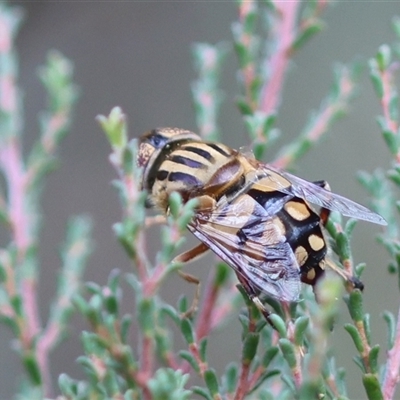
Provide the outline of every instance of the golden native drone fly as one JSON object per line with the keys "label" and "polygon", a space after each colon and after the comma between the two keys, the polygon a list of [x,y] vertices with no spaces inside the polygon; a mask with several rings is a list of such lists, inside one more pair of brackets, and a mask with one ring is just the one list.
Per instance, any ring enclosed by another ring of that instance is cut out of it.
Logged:
{"label": "golden native drone fly", "polygon": [[[193,132],[176,128],[159,128],[145,133],[140,139],[138,165],[143,168],[142,188],[148,192],[150,204],[167,214],[169,197],[172,192],[179,192],[184,202],[194,198],[199,201],[188,228],[201,242],[198,246],[176,257],[175,261],[186,262],[198,257],[210,249],[233,269],[245,291],[264,314],[269,314],[257,296],[266,295],[287,302],[298,301],[302,282],[314,286],[324,273],[327,264],[348,280],[354,280],[327,258],[327,244],[322,231],[332,209],[346,216],[383,225],[387,224],[381,216],[354,202],[330,191],[326,183],[322,181],[312,183],[258,161],[223,144],[204,141]],[[321,207],[319,214],[314,211],[311,204]]]}

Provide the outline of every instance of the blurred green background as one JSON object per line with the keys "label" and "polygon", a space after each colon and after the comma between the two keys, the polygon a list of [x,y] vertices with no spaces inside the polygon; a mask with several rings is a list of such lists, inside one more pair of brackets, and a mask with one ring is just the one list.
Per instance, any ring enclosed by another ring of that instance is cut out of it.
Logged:
{"label": "blurred green background", "polygon": [[[87,269],[86,279],[104,284],[111,269],[118,268],[125,272],[131,271],[129,264],[110,227],[121,218],[117,194],[110,184],[115,174],[108,161],[109,145],[94,119],[98,113],[107,114],[113,106],[119,105],[129,117],[130,137],[136,137],[146,130],[158,126],[176,126],[196,130],[189,83],[196,77],[193,71],[190,47],[193,42],[231,41],[230,25],[237,18],[235,3],[231,1],[90,1],[59,2],[55,1],[13,1],[26,10],[26,20],[17,41],[20,58],[21,77],[20,84],[24,91],[26,148],[32,144],[38,130],[37,113],[44,107],[44,93],[36,74],[37,67],[43,64],[48,50],[55,47],[74,62],[81,93],[71,134],[63,141],[61,166],[48,180],[44,203],[45,222],[41,242],[42,269],[40,295],[44,317],[54,292],[59,263],[58,254],[59,244],[63,239],[68,215],[88,212],[95,221],[94,237],[96,246]],[[277,124],[282,133],[282,143],[286,143],[298,134],[306,122],[310,111],[317,108],[331,85],[333,64],[337,62],[348,62],[357,58],[364,62],[376,52],[379,45],[395,39],[390,27],[391,17],[400,13],[400,2],[337,1],[325,14],[326,29],[295,56],[285,87],[283,101]],[[370,171],[379,166],[388,167],[389,157],[374,118],[381,112],[365,69],[361,81],[362,85],[349,115],[334,126],[329,135],[297,165],[296,174],[310,180],[327,179],[335,191],[367,205],[365,193],[355,180],[356,171],[362,169]],[[400,299],[396,281],[387,275],[387,254],[373,242],[379,227],[360,222],[353,237],[355,262],[367,261],[368,267],[364,274],[366,310],[371,313],[373,342],[386,343],[386,330],[379,313],[385,308],[395,313]],[[242,122],[234,103],[237,87],[235,74],[236,60],[232,54],[227,61],[221,85],[225,91],[225,101],[221,109],[220,122],[225,143],[235,148],[247,144]],[[344,305],[343,314],[333,334],[339,364],[347,369],[350,399],[365,399],[359,371],[350,358],[356,354],[351,339],[341,326],[348,319]],[[80,317],[75,317],[68,340],[52,354],[52,370],[54,379],[63,371],[75,378],[82,376],[82,369],[74,362],[81,353],[79,332],[87,327]],[[210,361],[219,371],[239,353],[240,333],[238,319],[234,315],[228,323],[230,328],[215,334],[209,345]],[[10,399],[15,391],[21,370],[18,359],[10,348],[11,333],[1,325],[0,367],[0,399]],[[193,295],[193,288],[176,276],[167,282],[164,295],[168,301],[175,302],[181,292]],[[213,260],[209,258],[187,268],[193,274],[203,278]],[[133,297],[125,293],[125,311],[133,310]],[[155,250],[158,242],[156,231],[151,231]]]}

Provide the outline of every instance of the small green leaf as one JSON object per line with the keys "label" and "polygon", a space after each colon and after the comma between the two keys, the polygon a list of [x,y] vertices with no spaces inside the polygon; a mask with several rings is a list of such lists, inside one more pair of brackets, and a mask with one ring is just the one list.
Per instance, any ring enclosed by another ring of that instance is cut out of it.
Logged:
{"label": "small green leaf", "polygon": [[62,373],[58,378],[58,385],[62,394],[65,396],[71,397],[75,398],[76,397],[78,393],[77,389],[77,385],[75,381],[70,378],[69,376],[64,373]]}
{"label": "small green leaf", "polygon": [[217,376],[214,369],[209,369],[205,371],[204,375],[204,379],[206,384],[209,391],[212,396],[217,395],[219,392],[219,386]]}
{"label": "small green leaf", "polygon": [[357,290],[354,290],[350,293],[349,298],[349,311],[352,319],[356,322],[361,322],[363,319],[364,312],[363,311],[363,299],[361,291]]}
{"label": "small green leaf", "polygon": [[365,350],[364,349],[361,337],[358,331],[354,325],[350,324],[345,324],[344,326],[345,330],[349,333],[352,338],[355,345],[359,353],[361,353]]}
{"label": "small green leaf", "polygon": [[398,152],[399,142],[397,134],[389,130],[385,129],[382,132],[383,137],[392,155],[394,155]]}
{"label": "small green leaf", "polygon": [[368,344],[372,343],[371,342],[371,329],[370,318],[370,314],[368,313],[366,313],[363,318],[363,322],[365,333],[366,339]]}
{"label": "small green leaf", "polygon": [[205,336],[200,342],[199,350],[200,356],[200,357],[203,362],[206,361],[207,353],[207,348],[208,340]]}
{"label": "small green leaf", "polygon": [[201,396],[207,400],[213,400],[213,399],[207,391],[203,388],[196,386],[194,386],[190,389],[194,392],[193,393],[198,395]]}
{"label": "small green leaf", "polygon": [[181,322],[180,316],[178,312],[175,308],[168,304],[162,304],[161,309],[162,313],[164,313],[170,317],[175,324],[175,325],[180,326],[180,322]]}
{"label": "small green leaf", "polygon": [[368,373],[363,375],[363,384],[367,394],[369,400],[384,400],[379,381],[376,375]]}
{"label": "small green leaf", "polygon": [[121,335],[121,339],[122,343],[127,343],[129,331],[129,329],[132,323],[132,316],[128,314],[125,314],[121,319],[121,325],[120,329]]}
{"label": "small green leaf", "polygon": [[364,363],[363,362],[363,358],[362,360],[361,356],[356,356],[352,358],[355,363],[360,369],[364,374],[366,372]]}
{"label": "small green leaf", "polygon": [[186,318],[181,321],[181,331],[187,343],[190,345],[194,343],[194,333],[192,324],[189,319],[186,319]]}
{"label": "small green leaf", "polygon": [[296,319],[294,329],[295,329],[294,334],[294,338],[296,345],[300,346],[303,345],[304,340],[305,336],[305,333],[309,325],[309,318],[306,316],[302,316]]}
{"label": "small green leaf", "polygon": [[380,346],[377,344],[371,348],[369,355],[369,362],[371,370],[372,373],[377,374],[379,371],[378,357],[379,357]]}
{"label": "small green leaf", "polygon": [[388,335],[388,350],[392,349],[393,348],[396,332],[396,323],[394,315],[390,312],[386,310],[383,314],[383,317],[387,325]]}
{"label": "small green leaf", "polygon": [[18,317],[22,317],[23,315],[23,307],[22,298],[20,295],[16,294],[11,297],[10,298],[10,303],[15,313]]}
{"label": "small green leaf", "polygon": [[23,359],[23,363],[26,370],[32,382],[35,386],[41,385],[42,384],[42,380],[41,373],[37,358],[33,352],[29,352],[29,353],[24,355]]}
{"label": "small green leaf", "polygon": [[140,327],[144,335],[148,337],[152,336],[154,332],[154,300],[150,298],[143,298],[138,301],[138,311],[137,316],[138,314],[137,320]]}
{"label": "small green leaf", "polygon": [[111,314],[115,316],[118,316],[119,308],[119,303],[117,297],[110,293],[109,294],[104,296],[104,302],[106,310]]}
{"label": "small green leaf", "polygon": [[122,111],[120,107],[114,107],[111,111],[108,117],[101,115],[97,116],[97,120],[106,134],[110,144],[114,148],[121,149],[125,147],[127,143],[126,115]]}
{"label": "small green leaf", "polygon": [[378,68],[378,64],[376,60],[372,58],[369,62],[370,73],[370,77],[374,88],[376,93],[380,100],[381,98],[382,100],[383,94],[384,92],[382,79]]}
{"label": "small green leaf", "polygon": [[269,318],[272,323],[274,328],[278,331],[280,337],[282,338],[286,338],[287,336],[286,324],[280,316],[274,313],[272,314],[271,314]]}
{"label": "small green leaf", "polygon": [[338,247],[339,253],[341,257],[341,259],[349,259],[351,255],[348,237],[346,235],[344,232],[338,232],[336,238],[336,243]]}
{"label": "small green leaf", "polygon": [[269,365],[278,353],[279,351],[278,347],[274,346],[267,349],[263,357],[261,362],[264,367],[264,368],[268,368]]}
{"label": "small green leaf", "polygon": [[227,281],[228,280],[231,273],[231,269],[224,263],[218,263],[216,267],[215,277],[214,280],[214,284],[217,288],[223,286]]}
{"label": "small green leaf", "polygon": [[242,359],[243,364],[247,365],[251,363],[256,354],[259,340],[259,334],[250,332],[245,337],[243,342]]}
{"label": "small green leaf", "polygon": [[177,304],[177,308],[181,314],[185,313],[188,309],[188,300],[186,296],[185,295],[181,295],[178,300]]}
{"label": "small green leaf", "polygon": [[292,46],[293,50],[298,50],[316,34],[321,31],[324,27],[324,25],[323,21],[319,20],[315,20],[314,22],[308,25],[305,29],[301,30],[300,34],[296,37],[294,41]]}
{"label": "small green leaf", "polygon": [[236,103],[238,108],[242,115],[246,116],[250,116],[251,115],[253,111],[250,105],[245,97],[238,97],[240,96],[236,97]]}
{"label": "small green leaf", "polygon": [[390,46],[389,46],[385,44],[379,47],[378,52],[376,56],[377,65],[380,71],[383,72],[388,68],[391,62],[391,56],[392,58],[391,50]]}
{"label": "small green leaf", "polygon": [[172,192],[169,197],[168,202],[169,200],[169,210],[171,214],[175,220],[178,219],[180,211],[182,208],[182,199],[179,193],[177,192]]}
{"label": "small green leaf", "polygon": [[346,236],[350,238],[356,225],[357,225],[357,220],[353,218],[350,218],[346,223],[344,228]]}
{"label": "small green leaf", "polygon": [[224,373],[226,393],[230,394],[234,393],[237,385],[239,371],[238,370],[238,366],[234,363],[230,363],[226,368],[225,375]]}
{"label": "small green leaf", "polygon": [[192,368],[192,369],[198,373],[200,373],[199,365],[198,364],[195,358],[189,351],[185,350],[182,350],[178,353],[180,357],[188,362]]}
{"label": "small green leaf", "polygon": [[287,339],[285,338],[281,338],[278,343],[284,357],[288,364],[291,369],[295,368],[297,363],[296,358],[296,351],[293,344]]}

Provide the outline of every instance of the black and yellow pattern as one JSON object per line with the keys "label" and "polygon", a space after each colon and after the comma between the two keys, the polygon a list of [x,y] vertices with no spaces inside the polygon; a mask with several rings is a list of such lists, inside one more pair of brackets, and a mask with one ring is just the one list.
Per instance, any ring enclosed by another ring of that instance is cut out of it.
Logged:
{"label": "black and yellow pattern", "polygon": [[[161,128],[150,131],[141,137],[138,159],[138,165],[144,168],[142,186],[148,193],[150,203],[168,215],[168,198],[172,192],[179,192],[184,202],[196,197],[198,206],[188,228],[203,244],[177,257],[179,261],[190,261],[210,249],[233,268],[246,291],[258,306],[262,307],[258,296],[262,294],[286,301],[297,301],[300,294],[300,283],[303,282],[314,286],[324,273],[325,265],[333,265],[327,258],[328,247],[322,231],[332,209],[345,215],[379,224],[386,224],[383,218],[357,203],[331,192],[324,181],[312,183],[262,163],[223,144],[203,141],[194,133],[176,128]],[[311,204],[322,207],[318,214]]]}

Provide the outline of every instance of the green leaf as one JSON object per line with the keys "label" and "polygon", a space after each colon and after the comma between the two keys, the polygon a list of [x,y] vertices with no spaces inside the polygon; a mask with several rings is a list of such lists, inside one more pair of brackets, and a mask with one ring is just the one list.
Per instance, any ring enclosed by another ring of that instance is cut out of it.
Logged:
{"label": "green leaf", "polygon": [[383,95],[384,92],[382,79],[378,68],[378,64],[376,60],[372,58],[369,62],[370,73],[370,77],[374,88],[377,95],[379,99],[382,99]]}
{"label": "green leaf", "polygon": [[168,202],[169,200],[169,210],[171,214],[175,220],[178,219],[180,211],[182,208],[182,199],[179,193],[177,192],[172,192],[169,197]]}
{"label": "green leaf", "polygon": [[251,363],[256,354],[259,340],[259,334],[250,332],[246,336],[243,342],[242,359],[243,364],[247,365]]}
{"label": "green leaf", "polygon": [[261,362],[264,367],[264,368],[268,368],[269,365],[278,353],[279,351],[278,347],[274,346],[267,349],[263,357]]}
{"label": "green leaf", "polygon": [[225,388],[227,393],[230,394],[234,393],[236,388],[238,379],[238,375],[239,373],[237,364],[233,363],[230,363],[226,368],[225,375],[224,373]]}
{"label": "green leaf", "polygon": [[370,318],[370,314],[366,313],[363,317],[363,322],[365,333],[366,339],[368,344],[372,343],[371,342],[371,331]]}
{"label": "green leaf", "polygon": [[226,263],[218,263],[216,267],[214,282],[215,287],[219,288],[225,284],[229,278],[231,273],[231,270]]}
{"label": "green leaf", "polygon": [[97,116],[97,120],[106,134],[110,144],[114,148],[121,149],[126,147],[128,140],[127,136],[126,117],[122,111],[120,107],[114,107],[111,111],[108,117],[101,115]]}
{"label": "green leaf", "polygon": [[251,106],[248,102],[246,98],[242,96],[237,96],[236,99],[236,103],[238,108],[242,115],[247,116],[248,116],[252,115],[253,111]]}
{"label": "green leaf", "polygon": [[175,324],[176,326],[180,326],[181,321],[180,316],[178,312],[175,308],[168,304],[162,304],[161,307],[161,312],[164,313],[170,317]]}
{"label": "green leaf", "polygon": [[274,328],[278,331],[280,337],[282,338],[286,338],[287,336],[286,324],[280,316],[274,313],[272,313],[269,318],[272,323]]}
{"label": "green leaf", "polygon": [[371,348],[369,355],[369,362],[371,370],[372,373],[377,374],[379,371],[378,357],[379,357],[380,346],[377,344]]}
{"label": "green leaf", "polygon": [[310,24],[304,29],[301,30],[300,33],[295,39],[292,46],[293,50],[298,50],[315,35],[320,32],[324,28],[325,24],[320,20],[314,20],[314,22]]}
{"label": "green leaf", "polygon": [[211,397],[208,391],[207,391],[203,388],[196,386],[194,386],[190,389],[194,392],[193,393],[198,395],[201,396],[207,400],[213,400],[212,395]]}
{"label": "green leaf", "polygon": [[154,334],[154,300],[150,298],[143,298],[138,301],[138,314],[137,320],[141,330],[145,336],[150,337]]}
{"label": "green leaf", "polygon": [[190,345],[194,343],[194,333],[192,324],[190,320],[185,318],[181,322],[181,331],[187,343]]}
{"label": "green leaf", "polygon": [[378,52],[376,56],[377,65],[380,71],[383,72],[390,66],[392,55],[390,46],[389,46],[385,44],[379,47]]}
{"label": "green leaf", "polygon": [[309,325],[309,318],[306,316],[302,316],[298,318],[297,318],[295,322],[294,331],[294,339],[295,343],[299,346],[303,345],[304,340],[306,331]]}
{"label": "green leaf", "polygon": [[128,314],[125,314],[121,319],[120,329],[121,339],[122,343],[127,343],[129,331],[129,329],[132,323],[132,315]]}
{"label": "green leaf", "polygon": [[206,361],[207,355],[207,350],[208,338],[204,337],[200,342],[199,351],[201,360],[204,362]]}
{"label": "green leaf", "polygon": [[287,339],[285,338],[280,338],[278,342],[283,355],[288,364],[291,369],[295,368],[297,363],[296,358],[296,351],[293,344]]}
{"label": "green leaf", "polygon": [[189,351],[185,350],[182,350],[178,353],[180,357],[188,362],[192,368],[192,369],[198,373],[200,373],[199,365],[198,364],[196,359],[195,358]]}
{"label": "green leaf", "polygon": [[74,398],[76,397],[78,393],[77,386],[76,382],[63,372],[58,378],[58,385],[62,394],[69,397]]}
{"label": "green leaf", "polygon": [[37,358],[33,352],[29,352],[29,353],[24,355],[23,359],[23,363],[26,370],[33,384],[33,385],[38,386],[42,384],[42,380],[41,373]]}
{"label": "green leaf", "polygon": [[367,373],[363,375],[363,384],[367,394],[369,400],[384,400],[379,381],[376,375]]}
{"label": "green leaf", "polygon": [[352,218],[351,218],[346,222],[344,230],[347,237],[350,238],[356,225],[357,225],[357,220]]}
{"label": "green leaf", "polygon": [[351,252],[348,238],[344,232],[338,232],[336,238],[336,243],[338,247],[339,253],[341,258],[345,260],[350,259],[351,255]]}
{"label": "green leaf", "polygon": [[352,338],[355,345],[359,353],[361,353],[365,350],[364,349],[361,337],[358,331],[354,325],[350,324],[345,324],[344,326],[345,330],[349,333]]}
{"label": "green leaf", "polygon": [[192,392],[184,389],[184,387],[188,380],[189,376],[188,374],[184,374],[179,370],[174,370],[170,368],[159,368],[155,373],[153,377],[149,380],[147,384],[152,396],[151,397],[152,400],[163,400],[167,399],[182,400],[187,400],[192,394]]}
{"label": "green leaf", "polygon": [[392,349],[393,347],[396,335],[396,323],[394,315],[390,312],[386,310],[383,314],[383,317],[387,325],[388,335],[388,350]]}
{"label": "green leaf", "polygon": [[209,369],[205,371],[204,375],[204,379],[208,389],[209,390],[211,395],[213,396],[219,393],[219,386],[217,376],[214,369]]}
{"label": "green leaf", "polygon": [[363,319],[364,312],[363,311],[363,299],[361,291],[357,290],[355,290],[350,293],[349,298],[349,311],[352,319],[356,322],[361,322]]}

